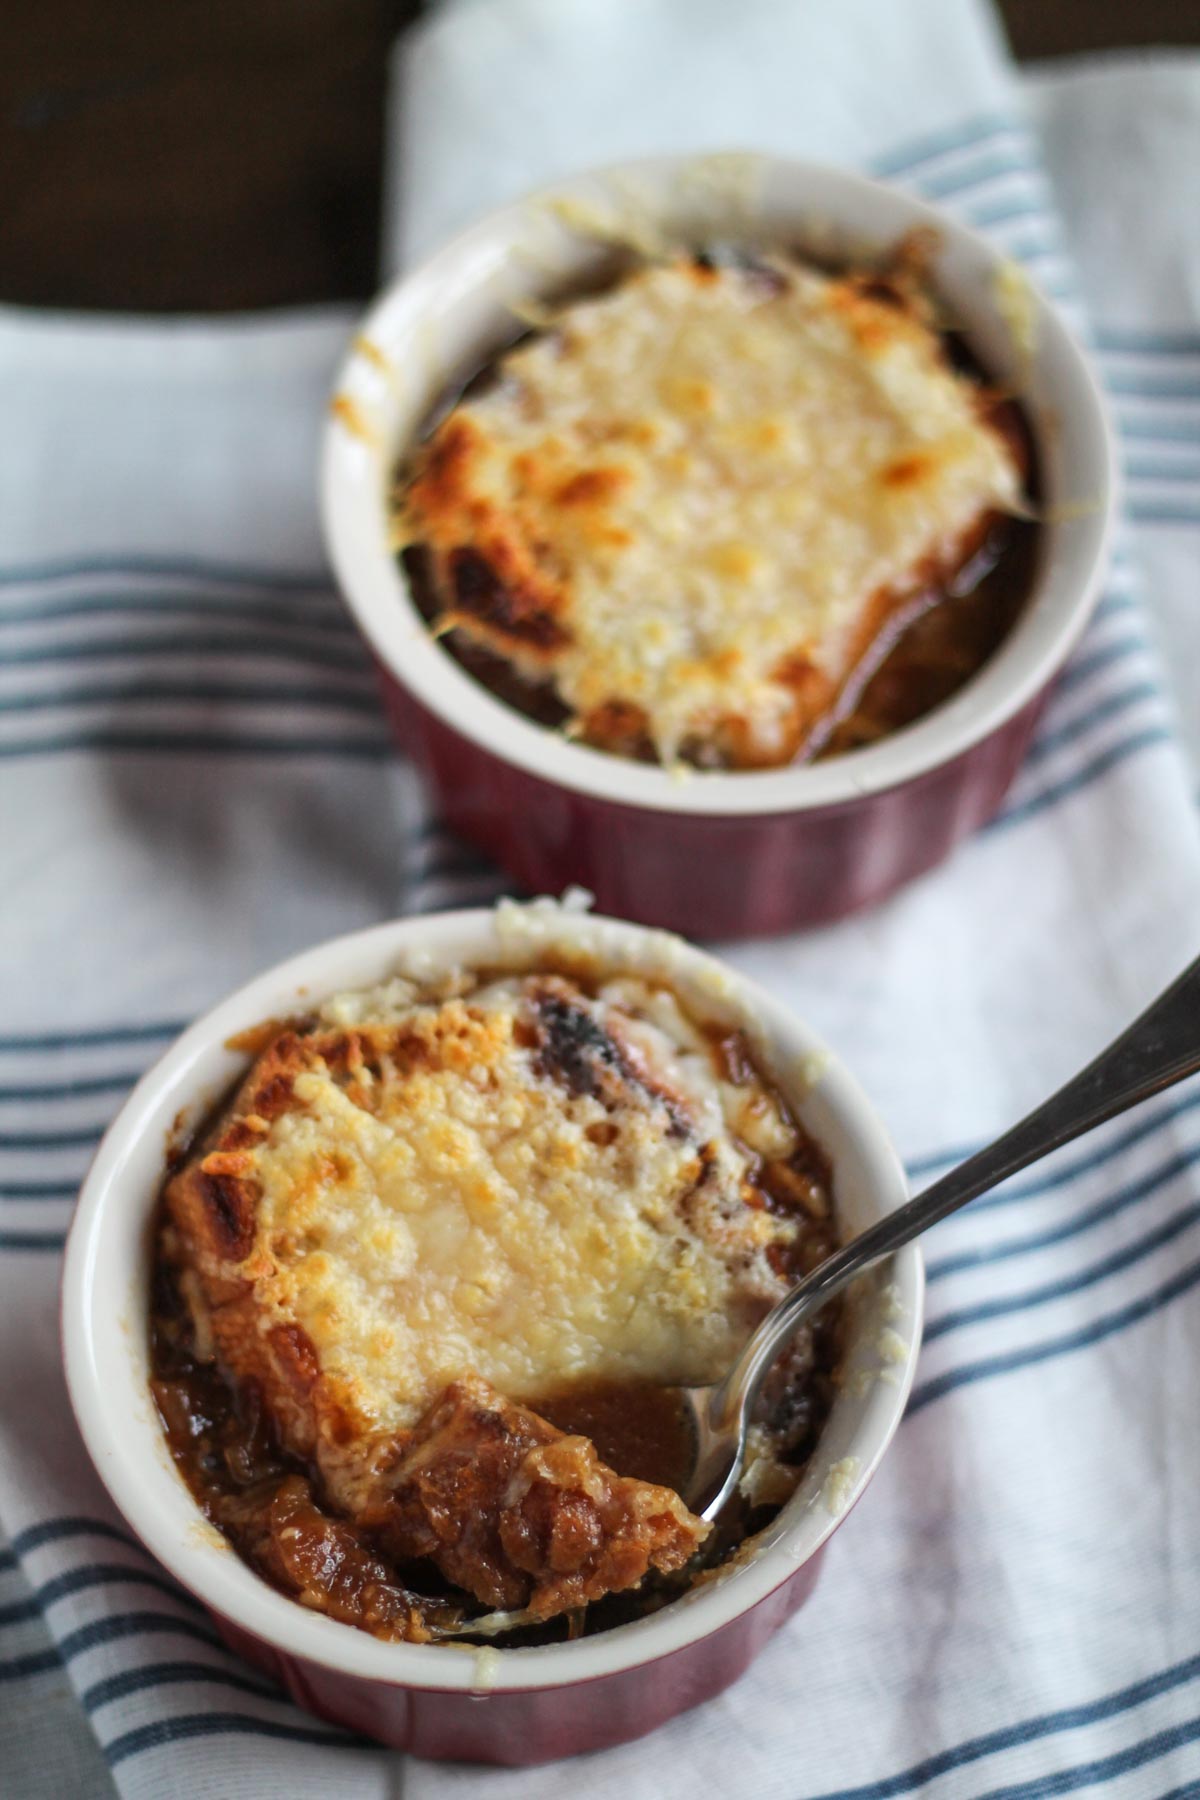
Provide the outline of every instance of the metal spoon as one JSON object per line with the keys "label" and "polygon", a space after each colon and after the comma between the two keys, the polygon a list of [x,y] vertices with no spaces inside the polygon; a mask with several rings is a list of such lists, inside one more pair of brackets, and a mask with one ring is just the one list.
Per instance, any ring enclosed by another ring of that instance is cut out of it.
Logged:
{"label": "metal spoon", "polygon": [[[679,1390],[695,1432],[696,1458],[683,1498],[706,1522],[713,1523],[737,1488],[745,1463],[748,1428],[766,1375],[794,1332],[855,1278],[982,1193],[1086,1132],[1200,1069],[1200,962],[1198,958],[1121,1036],[1056,1093],[990,1145],[843,1246],[794,1287],[759,1324],[728,1374],[716,1385]],[[532,1622],[525,1612],[494,1613],[463,1624],[448,1635],[491,1636]]]}
{"label": "metal spoon", "polygon": [[1199,958],[1110,1045],[1070,1081],[998,1139],[843,1246],[794,1287],[759,1324],[728,1374],[717,1385],[681,1390],[694,1419],[698,1454],[684,1499],[705,1521],[713,1522],[739,1485],[746,1454],[747,1431],[762,1384],[779,1351],[801,1324],[861,1274],[982,1193],[1093,1128],[1200,1069],[1200,962]]}

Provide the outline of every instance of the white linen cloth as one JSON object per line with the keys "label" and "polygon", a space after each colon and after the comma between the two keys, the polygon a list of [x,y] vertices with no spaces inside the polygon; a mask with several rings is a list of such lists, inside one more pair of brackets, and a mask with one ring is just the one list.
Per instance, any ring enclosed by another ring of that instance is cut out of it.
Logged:
{"label": "white linen cloth", "polygon": [[[365,663],[323,571],[311,487],[324,393],[351,320],[341,312],[232,324],[100,323],[0,312],[0,858],[0,1352],[0,1790],[7,1796],[355,1796],[688,1800],[707,1791],[782,1800],[1049,1796],[1102,1789],[1116,1800],[1200,1793],[1200,1091],[1167,1094],[944,1224],[929,1240],[929,1327],[913,1404],[884,1468],[833,1544],[816,1594],[733,1690],[633,1746],[534,1771],[437,1766],[361,1745],[298,1712],[217,1645],[206,1619],[132,1541],[91,1471],[70,1421],[56,1348],[57,1253],[89,1150],[128,1086],[184,1019],[263,965],[317,938],[404,910],[490,897],[501,884],[425,817],[415,781],[388,749]],[[1071,305],[1076,266],[1125,439],[1132,524],[1103,600],[1000,818],[939,870],[874,912],[820,933],[727,950],[805,1014],[862,1075],[918,1179],[994,1133],[1086,1059],[1200,947],[1196,555],[1200,545],[1200,231],[1189,188],[1200,136],[1200,60],[1157,60],[1042,73],[1022,92],[989,13],[963,1],[458,0],[399,52],[393,245],[411,255],[495,200],[571,166],[649,150],[756,146],[854,164],[897,179],[977,222]]]}

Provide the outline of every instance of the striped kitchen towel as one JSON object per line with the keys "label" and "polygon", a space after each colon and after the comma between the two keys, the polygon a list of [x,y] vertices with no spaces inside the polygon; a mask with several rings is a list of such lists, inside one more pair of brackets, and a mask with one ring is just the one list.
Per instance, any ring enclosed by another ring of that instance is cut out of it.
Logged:
{"label": "striped kitchen towel", "polygon": [[[881,1474],[833,1544],[817,1593],[735,1689],[637,1745],[531,1773],[436,1767],[378,1751],[303,1715],[220,1647],[203,1613],[137,1546],[107,1503],[71,1428],[57,1356],[58,1251],[81,1170],[123,1093],[186,1018],[258,967],[314,939],[401,911],[490,898],[501,882],[427,815],[411,772],[390,752],[363,655],[322,567],[312,492],[317,426],[349,316],[333,312],[227,325],[100,323],[0,313],[7,428],[0,435],[0,995],[0,1528],[0,1789],[5,1795],[382,1796],[687,1796],[708,1791],[783,1800],[1050,1796],[1103,1789],[1115,1800],[1200,1792],[1200,1443],[1200,1091],[1181,1087],[985,1198],[931,1237],[928,1341],[909,1415]],[[1001,816],[944,867],[872,914],[810,936],[727,949],[828,1035],[876,1097],[918,1181],[988,1138],[1108,1038],[1199,946],[1200,876],[1197,557],[1200,552],[1200,234],[1186,181],[1200,151],[1200,62],[1119,63],[1016,82],[989,12],[960,0],[738,0],[453,0],[398,53],[394,249],[408,257],[491,202],[569,166],[653,150],[750,145],[858,165],[910,186],[984,229],[1091,329],[1122,433],[1132,518],[1100,605]]]}

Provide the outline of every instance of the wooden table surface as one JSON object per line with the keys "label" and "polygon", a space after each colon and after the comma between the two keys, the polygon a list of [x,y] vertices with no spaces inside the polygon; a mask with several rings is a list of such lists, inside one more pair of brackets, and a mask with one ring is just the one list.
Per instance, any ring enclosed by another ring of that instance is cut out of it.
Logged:
{"label": "wooden table surface", "polygon": [[[214,310],[366,297],[375,285],[387,49],[399,27],[419,9],[419,0],[137,0],[15,0],[0,7],[0,301],[79,308]],[[1024,59],[1136,44],[1200,44],[1199,0],[999,0],[1016,52]]]}

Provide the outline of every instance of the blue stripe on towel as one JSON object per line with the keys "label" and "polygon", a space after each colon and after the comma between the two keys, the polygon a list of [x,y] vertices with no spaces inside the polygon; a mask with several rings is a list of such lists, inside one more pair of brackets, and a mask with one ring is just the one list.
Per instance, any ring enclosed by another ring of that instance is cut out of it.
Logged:
{"label": "blue stripe on towel", "polygon": [[1124,472],[1127,479],[1141,482],[1200,483],[1200,461],[1166,460],[1155,462],[1140,462],[1132,459],[1125,462]]}
{"label": "blue stripe on towel", "polygon": [[327,572],[301,572],[243,565],[186,555],[162,556],[132,552],[123,554],[100,554],[43,560],[0,566],[0,586],[25,585],[99,576],[125,576],[192,580],[220,585],[266,588],[288,593],[329,592],[331,578]]}
{"label": "blue stripe on towel", "polygon": [[1174,742],[1171,731],[1166,726],[1152,726],[1136,733],[1106,750],[1083,768],[1027,800],[1006,808],[981,829],[985,832],[991,832],[1022,823],[1090,786],[1124,762],[1148,749]]}
{"label": "blue stripe on towel", "polygon": [[1181,355],[1200,356],[1200,333],[1190,330],[1177,331],[1129,329],[1109,326],[1097,326],[1092,333],[1098,349],[1107,353],[1123,355],[1177,356]]}
{"label": "blue stripe on towel", "polygon": [[381,703],[373,691],[288,685],[220,683],[204,680],[151,681],[119,684],[92,684],[47,691],[28,691],[20,694],[0,695],[0,715],[64,710],[92,706],[121,706],[172,703],[215,703],[232,707],[256,705],[266,708],[333,709],[378,719],[382,717]]}
{"label": "blue stripe on towel", "polygon": [[882,180],[911,175],[914,170],[928,163],[962,151],[1007,138],[1022,138],[1027,135],[1024,126],[1011,115],[993,114],[982,116],[924,135],[888,154],[872,159],[872,172]]}
{"label": "blue stripe on towel", "polygon": [[[92,730],[18,741],[0,741],[0,759],[17,759],[93,750],[138,754],[179,753],[230,756],[323,756],[371,761],[388,760],[397,752],[387,735],[357,738],[265,736],[248,732],[242,733],[98,727]],[[1119,762],[1152,745],[1170,741],[1171,733],[1165,726],[1149,728],[1102,753],[1095,761],[1043,792],[1000,813],[985,829],[996,829],[1028,818],[1096,781]],[[1091,722],[1101,722],[1108,714],[1102,709]]]}
{"label": "blue stripe on towel", "polygon": [[37,1254],[60,1252],[65,1246],[65,1232],[11,1231],[0,1231],[0,1252]]}
{"label": "blue stripe on towel", "polygon": [[[1165,1162],[1052,1228],[1018,1238],[1006,1239],[991,1246],[932,1259],[927,1266],[927,1278],[934,1284],[949,1276],[1051,1248],[1119,1215],[1156,1193],[1200,1163],[1200,1145],[1170,1157]],[[1051,1191],[1047,1185],[1039,1193]]]}
{"label": "blue stripe on towel", "polygon": [[932,1319],[925,1327],[924,1341],[929,1343],[957,1330],[1013,1314],[1027,1312],[1083,1291],[1131,1267],[1178,1238],[1200,1221],[1200,1201],[1194,1201],[1133,1243],[1116,1250],[1093,1265],[1017,1293],[1003,1295],[968,1306],[954,1308]]}
{"label": "blue stripe on towel", "polygon": [[1127,502],[1127,509],[1136,522],[1146,524],[1180,526],[1191,526],[1200,524],[1200,502],[1193,506],[1167,501],[1154,501],[1130,496]]}
{"label": "blue stripe on towel", "polygon": [[1121,439],[1133,442],[1149,442],[1178,443],[1189,445],[1200,445],[1200,421],[1195,422],[1156,415],[1151,416],[1118,413],[1118,433]]}
{"label": "blue stripe on towel", "polygon": [[43,1615],[47,1608],[64,1598],[98,1587],[132,1584],[154,1588],[189,1611],[204,1614],[202,1605],[169,1577],[152,1568],[119,1564],[90,1564],[63,1572],[40,1585],[29,1597],[0,1608],[0,1628]]}
{"label": "blue stripe on towel", "polygon": [[[994,1194],[984,1195],[971,1203],[971,1212],[1042,1196],[1107,1163],[1126,1150],[1184,1118],[1200,1106],[1199,1088],[1154,1110],[1117,1134],[1106,1138],[1100,1147],[1058,1162],[1050,1174],[1037,1176],[1024,1182],[1010,1181]],[[910,1181],[966,1160],[985,1146],[976,1142],[913,1158],[906,1166]]]}
{"label": "blue stripe on towel", "polygon": [[25,668],[66,662],[103,660],[130,661],[160,658],[231,657],[241,664],[251,659],[288,661],[365,673],[370,667],[367,650],[356,640],[339,645],[327,641],[310,645],[289,642],[282,634],[276,636],[243,634],[234,629],[223,632],[163,634],[140,637],[121,635],[104,638],[87,636],[68,641],[48,640],[44,644],[0,650],[0,666]]}
{"label": "blue stripe on towel", "polygon": [[1106,697],[1075,719],[1055,728],[1039,732],[1027,753],[1024,766],[1030,767],[1089,733],[1096,727],[1148,701],[1165,702],[1165,695],[1158,681],[1143,680]]}
{"label": "blue stripe on towel", "polygon": [[996,201],[981,206],[963,208],[963,216],[974,229],[983,232],[990,232],[1017,221],[1036,218],[1043,221],[1055,238],[1055,247],[1058,248],[1057,225],[1042,195],[1035,193]]}
{"label": "blue stripe on towel", "polygon": [[1145,1320],[1200,1284],[1200,1262],[1193,1262],[1150,1293],[1109,1314],[1101,1316],[1078,1329],[1053,1338],[967,1363],[916,1385],[907,1410],[913,1414],[959,1387],[1033,1366],[1088,1347]]}
{"label": "blue stripe on towel", "polygon": [[93,1146],[102,1134],[102,1127],[88,1127],[78,1129],[50,1132],[0,1132],[0,1151],[33,1151],[88,1147]]}
{"label": "blue stripe on towel", "polygon": [[1129,371],[1107,367],[1104,372],[1104,384],[1109,393],[1120,399],[1143,399],[1155,401],[1189,401],[1200,400],[1200,374],[1163,374]]}
{"label": "blue stripe on towel", "polygon": [[138,1611],[127,1613],[114,1613],[92,1621],[65,1634],[56,1642],[61,1660],[66,1664],[102,1646],[127,1639],[151,1635],[177,1635],[217,1650],[224,1649],[216,1631],[198,1620],[160,1612]]}
{"label": "blue stripe on towel", "polygon": [[0,1036],[0,1053],[13,1053],[24,1056],[29,1053],[112,1046],[129,1043],[168,1040],[178,1036],[186,1027],[188,1020],[138,1022],[115,1025]]}
{"label": "blue stripe on towel", "polygon": [[333,759],[375,762],[386,761],[395,754],[395,746],[389,738],[277,737],[247,733],[233,734],[179,731],[98,728],[16,743],[0,743],[0,759],[15,760],[92,751],[117,754],[184,754],[255,757],[328,757]]}
{"label": "blue stripe on towel", "polygon": [[1200,1718],[1194,1718],[1178,1725],[1161,1730],[1133,1745],[1106,1756],[1043,1775],[990,1790],[981,1800],[1051,1800],[1055,1797],[1097,1786],[1143,1767],[1176,1749],[1200,1740]]}
{"label": "blue stripe on towel", "polygon": [[814,1796],[812,1800],[890,1800],[920,1790],[943,1775],[993,1755],[1064,1732],[1120,1716],[1200,1678],[1200,1655],[1188,1658],[1098,1700],[1066,1707],[1005,1726],[928,1757],[902,1772],[879,1781]]}
{"label": "blue stripe on towel", "polygon": [[922,198],[932,202],[943,204],[970,192],[1010,177],[1040,177],[1041,171],[1029,151],[1015,150],[988,153],[979,161],[945,173],[925,176],[919,182]]}
{"label": "blue stripe on towel", "polygon": [[56,1647],[8,1659],[0,1659],[0,1684],[20,1680],[24,1680],[63,1668],[63,1664]]}
{"label": "blue stripe on towel", "polygon": [[46,1544],[83,1536],[93,1536],[116,1542],[153,1561],[150,1554],[133,1534],[106,1521],[73,1515],[49,1519],[24,1529],[11,1538],[9,1548],[15,1557],[23,1557]]}
{"label": "blue stripe on towel", "polygon": [[331,1728],[306,1727],[234,1714],[202,1713],[165,1719],[127,1731],[102,1747],[110,1767],[115,1768],[132,1756],[145,1751],[195,1739],[226,1735],[249,1735],[298,1743],[359,1748],[368,1747],[368,1741]]}
{"label": "blue stripe on towel", "polygon": [[144,616],[214,618],[230,624],[260,624],[316,634],[352,637],[355,629],[349,616],[335,601],[319,610],[310,602],[298,612],[293,601],[271,602],[260,598],[131,594],[125,593],[105,596],[79,596],[50,599],[33,604],[10,605],[0,602],[0,627],[19,627],[73,618]]}
{"label": "blue stripe on towel", "polygon": [[23,1204],[33,1202],[61,1202],[74,1200],[78,1193],[80,1181],[62,1183],[0,1183],[0,1204]]}
{"label": "blue stripe on towel", "polygon": [[18,1085],[7,1085],[0,1083],[0,1103],[54,1101],[95,1095],[126,1092],[140,1077],[140,1071],[123,1071],[116,1074],[76,1079],[56,1084],[37,1083]]}
{"label": "blue stripe on towel", "polygon": [[1131,656],[1148,653],[1150,647],[1145,635],[1138,633],[1122,637],[1110,643],[1098,646],[1096,650],[1079,654],[1070,662],[1058,681],[1057,691],[1061,696],[1095,675]]}
{"label": "blue stripe on towel", "polygon": [[81,1692],[80,1701],[85,1711],[91,1714],[104,1706],[134,1694],[175,1684],[199,1684],[218,1685],[259,1698],[291,1704],[278,1689],[249,1675],[199,1662],[165,1662],[136,1667],[99,1680]]}

